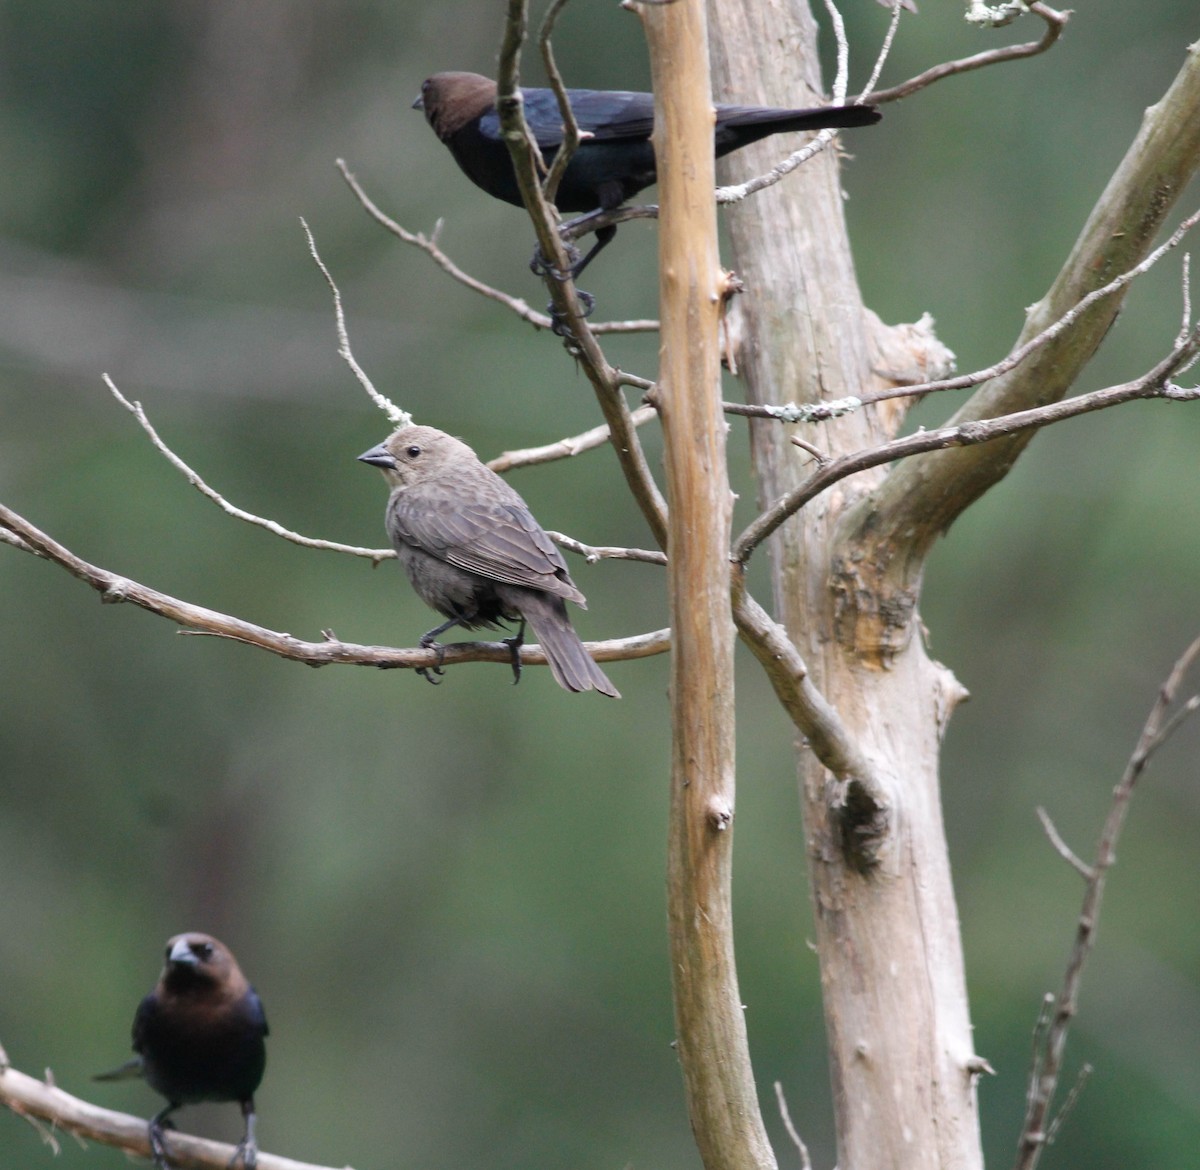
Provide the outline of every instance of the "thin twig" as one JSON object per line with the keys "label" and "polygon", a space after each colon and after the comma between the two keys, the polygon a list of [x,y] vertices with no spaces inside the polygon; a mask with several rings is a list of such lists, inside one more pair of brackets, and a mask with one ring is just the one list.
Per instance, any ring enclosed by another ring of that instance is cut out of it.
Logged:
{"label": "thin twig", "polygon": [[874,66],[865,87],[857,100],[863,101],[870,97],[890,53],[897,32],[901,14],[906,9],[902,0],[891,0],[892,16]]}
{"label": "thin twig", "polygon": [[307,239],[311,256],[327,282],[333,297],[337,334],[339,342],[338,353],[348,365],[362,387],[387,417],[392,425],[397,428],[411,425],[412,415],[398,407],[376,390],[369,378],[354,357],[351,349],[339,288],[318,252],[313,235],[306,221],[301,216],[300,221]]}
{"label": "thin twig", "polygon": [[[1034,1170],[1043,1151],[1061,1123],[1062,1114],[1053,1126],[1046,1125],[1060,1076],[1069,1026],[1076,1012],[1083,970],[1094,945],[1107,873],[1116,860],[1116,846],[1128,812],[1135,787],[1154,754],[1185,719],[1200,709],[1200,694],[1188,698],[1176,712],[1172,712],[1181,684],[1200,656],[1200,636],[1181,654],[1160,689],[1119,783],[1115,787],[1110,807],[1098,840],[1096,854],[1086,886],[1063,982],[1044,1034],[1038,1037],[1028,1086],[1026,1115],[1019,1137],[1015,1170]],[[1063,1113],[1074,1103],[1069,1098]]]}
{"label": "thin twig", "polygon": [[539,33],[539,45],[551,88],[555,94],[563,122],[563,138],[543,185],[543,194],[547,201],[553,203],[562,177],[572,157],[583,138],[569,101],[563,80],[554,57],[551,41],[553,28],[559,14],[568,0],[554,0],[545,14]]}
{"label": "thin twig", "polygon": [[[369,216],[403,243],[419,248],[443,271],[454,280],[473,291],[500,304],[537,329],[550,329],[552,322],[549,316],[533,309],[521,298],[513,296],[486,284],[462,270],[437,245],[437,235],[443,221],[439,221],[432,236],[410,232],[383,212],[374,202],[342,159],[337,159],[336,165],[344,180]],[[593,323],[590,328],[598,335],[652,332],[658,329],[658,321],[644,319]]]}
{"label": "thin twig", "polygon": [[1080,1097],[1093,1071],[1093,1066],[1085,1062],[1081,1067],[1078,1075],[1062,1107],[1047,1131],[1045,1141],[1046,1146],[1052,1145],[1059,1131],[1072,1112]]}
{"label": "thin twig", "polygon": [[744,564],[756,548],[796,511],[833,484],[850,475],[906,457],[934,450],[985,443],[1011,433],[1043,426],[1138,399],[1155,399],[1173,402],[1200,400],[1200,389],[1183,389],[1170,381],[1170,377],[1200,353],[1200,327],[1196,328],[1184,345],[1176,347],[1160,364],[1137,380],[988,420],[981,420],[921,432],[831,460],[761,513],[736,540],[733,550],[734,560]]}
{"label": "thin twig", "polygon": [[[323,642],[310,642],[165,594],[140,583],[87,562],[5,506],[0,503],[0,524],[21,536],[28,545],[100,593],[102,602],[128,602],[179,624],[189,633],[221,637],[251,645],[284,658],[314,666],[333,664],[415,669],[479,661],[511,663],[511,646],[502,642],[447,643],[440,651],[417,648],[405,649],[343,642],[327,631]],[[613,661],[645,657],[669,650],[670,630],[660,630],[626,638],[585,644],[596,661]],[[527,644],[520,648],[521,664],[544,665],[546,660],[540,646]]]}
{"label": "thin twig", "polygon": [[780,1115],[787,1133],[797,1150],[800,1160],[801,1170],[812,1170],[812,1165],[808,1149],[792,1122],[781,1082],[775,1081],[774,1088]]}
{"label": "thin twig", "polygon": [[1035,810],[1052,845],[1062,858],[1066,861],[1086,880],[1091,880],[1094,876],[1094,871],[1073,852],[1059,833],[1051,818],[1043,807],[1039,806]]}
{"label": "thin twig", "polygon": [[583,556],[591,564],[603,559],[617,559],[635,561],[666,566],[667,560],[666,554],[660,551],[613,546],[592,546],[555,531],[548,531],[547,535],[560,547]]}
{"label": "thin twig", "polygon": [[836,67],[832,93],[835,104],[844,104],[848,84],[849,68],[849,46],[843,19],[833,0],[824,0],[825,7],[830,17],[836,45]]}
{"label": "thin twig", "polygon": [[[937,65],[896,86],[871,93],[870,100],[877,105],[902,99],[944,78],[996,64],[1037,55],[1046,51],[1054,45],[1060,37],[1071,15],[1071,11],[1057,11],[1042,3],[1036,2],[1029,5],[1029,11],[1042,19],[1047,26],[1040,40],[983,52],[967,57]],[[858,101],[868,96],[865,92],[851,100]]]}
{"label": "thin twig", "polygon": [[[1173,250],[1200,221],[1199,209],[1184,220],[1170,237],[1132,268],[1087,294],[1049,326],[994,364],[967,374],[921,383],[910,383],[887,389],[835,401],[806,403],[766,404],[725,403],[727,413],[791,423],[823,422],[872,404],[900,397],[919,397],[933,393],[970,388],[994,379],[1014,369],[1036,351],[1050,343],[1099,301],[1116,293],[1147,272]],[[1184,326],[1174,342],[1179,349],[1191,325],[1189,285],[1185,276],[1184,287]],[[1177,372],[1187,370],[1184,364]]]}
{"label": "thin twig", "polygon": [[[802,147],[763,174],[739,184],[719,187],[716,192],[717,204],[734,204],[759,191],[774,185],[811,158],[825,149],[835,140],[838,132],[836,128],[823,128]],[[837,46],[837,70],[833,88],[834,103],[844,105],[848,74],[848,43],[842,18],[832,0],[824,0],[830,18]]]}
{"label": "thin twig", "polygon": [[[998,377],[1017,366],[1035,351],[1045,346],[1077,321],[1082,315],[1099,301],[1116,293],[1147,272],[1173,250],[1200,221],[1200,209],[1183,220],[1171,236],[1135,266],[1120,274],[1111,281],[1087,294],[1048,327],[992,365],[969,374],[923,383],[916,383],[862,395],[859,401],[863,406],[897,397],[922,396],[936,392],[969,388]],[[1185,328],[1176,339],[1177,348],[1181,343],[1180,338],[1186,333]]]}
{"label": "thin twig", "polygon": [[[553,443],[537,447],[508,451],[488,461],[487,465],[496,472],[502,474],[516,468],[540,464],[574,456],[607,443],[610,438],[610,429],[606,423],[577,435],[561,439]],[[630,412],[632,426],[639,427],[657,416],[656,410],[650,406],[642,406]]]}
{"label": "thin twig", "polygon": [[305,547],[343,553],[371,560],[375,564],[396,557],[393,550],[364,548],[305,536],[290,530],[274,521],[248,512],[229,502],[183,460],[164,442],[148,419],[140,403],[128,401],[106,372],[102,377],[115,399],[135,417],[156,448],[184,477],[193,487],[228,514],[240,520],[265,529],[286,540]]}

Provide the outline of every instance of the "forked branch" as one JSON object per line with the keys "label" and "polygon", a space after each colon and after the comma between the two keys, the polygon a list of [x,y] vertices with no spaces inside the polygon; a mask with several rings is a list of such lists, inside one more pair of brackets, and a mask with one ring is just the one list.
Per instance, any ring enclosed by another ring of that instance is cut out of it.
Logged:
{"label": "forked branch", "polygon": [[1094,944],[1106,878],[1116,856],[1116,847],[1131,801],[1134,789],[1155,753],[1182,723],[1200,710],[1200,693],[1175,706],[1184,679],[1200,657],[1200,638],[1196,639],[1179,658],[1161,687],[1116,789],[1101,832],[1093,863],[1086,871],[1085,890],[1072,948],[1061,989],[1037,1030],[1025,1120],[1019,1137],[1016,1170],[1034,1170],[1045,1147],[1050,1143],[1062,1117],[1077,1097],[1078,1084],[1057,1119],[1051,1124],[1049,1114],[1060,1077],[1069,1026],[1077,1010],[1082,973]]}

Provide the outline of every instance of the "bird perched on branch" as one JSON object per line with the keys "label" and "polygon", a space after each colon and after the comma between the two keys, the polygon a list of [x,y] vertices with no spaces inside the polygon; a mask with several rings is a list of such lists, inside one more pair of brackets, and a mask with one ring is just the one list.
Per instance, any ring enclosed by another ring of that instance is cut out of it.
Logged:
{"label": "bird perched on branch", "polygon": [[[554,201],[561,211],[582,212],[614,209],[657,180],[656,161],[651,139],[654,121],[654,98],[649,92],[566,90],[573,115],[584,138],[564,171]],[[509,152],[501,133],[495,81],[470,72],[441,72],[426,79],[412,108],[422,109],[428,122],[466,175],[489,195],[519,207],[522,203]],[[831,106],[802,109],[717,105],[713,148],[718,158],[768,136],[784,132],[869,125],[881,119],[877,109],[869,105]],[[564,139],[563,121],[556,96],[551,89],[522,88],[524,117],[548,167]],[[615,224],[597,230],[596,246],[571,272],[575,276],[614,237]]]}
{"label": "bird perched on branch", "polygon": [[[420,637],[421,647],[435,647],[437,636],[455,625],[468,629],[493,628],[508,620],[521,623],[517,634],[508,640],[516,682],[520,676],[519,651],[527,622],[533,628],[557,683],[571,692],[594,690],[614,698],[620,693],[588,654],[571,623],[564,604],[567,599],[586,609],[585,598],[572,581],[561,552],[534,518],[520,495],[483,463],[465,443],[429,426],[406,426],[357,458],[380,469],[391,490],[386,511],[386,532],[411,583],[422,600],[448,620]],[[427,670],[420,671],[430,682],[435,681]]]}
{"label": "bird perched on branch", "polygon": [[268,1028],[262,1004],[225,944],[203,933],[186,933],[171,938],[166,945],[166,962],[157,985],[140,1003],[132,1027],[133,1048],[138,1056],[119,1068],[94,1078],[102,1081],[141,1076],[168,1104],[149,1121],[148,1136],[156,1167],[167,1170],[169,1166],[164,1134],[170,1114],[187,1103],[237,1101],[241,1107],[246,1127],[231,1166],[241,1159],[244,1170],[254,1170],[257,1162],[254,1095],[262,1079],[266,1058],[264,1042]]}

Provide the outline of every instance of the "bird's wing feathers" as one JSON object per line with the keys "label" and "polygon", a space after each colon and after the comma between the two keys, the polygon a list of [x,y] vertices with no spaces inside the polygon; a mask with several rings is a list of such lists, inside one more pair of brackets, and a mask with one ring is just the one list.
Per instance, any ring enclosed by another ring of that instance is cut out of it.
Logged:
{"label": "bird's wing feathers", "polygon": [[[580,129],[588,133],[593,141],[640,140],[649,138],[653,129],[653,98],[651,94],[625,91],[605,91],[572,89],[567,91],[573,112]],[[526,120],[541,150],[555,149],[562,144],[563,136],[562,120],[556,97],[551,89],[523,89]],[[493,109],[480,119],[479,128],[484,135],[497,140],[501,138],[499,116]]]}
{"label": "bird's wing feathers", "polygon": [[577,601],[581,596],[571,583],[563,556],[519,498],[508,501],[485,502],[453,500],[440,493],[424,493],[415,488],[397,494],[392,506],[399,534],[409,543],[453,565],[502,582],[540,589]]}

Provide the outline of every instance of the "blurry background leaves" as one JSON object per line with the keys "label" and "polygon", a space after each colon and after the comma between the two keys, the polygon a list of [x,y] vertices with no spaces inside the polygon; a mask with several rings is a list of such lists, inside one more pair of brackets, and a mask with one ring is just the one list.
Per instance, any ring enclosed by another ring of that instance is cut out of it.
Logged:
{"label": "blurry background leaves", "polygon": [[[15,1064],[119,1109],[156,1108],[144,1086],[95,1087],[87,1076],[124,1058],[132,1015],[173,932],[208,929],[229,942],[263,995],[273,1029],[259,1115],[263,1148],[337,1165],[695,1167],[673,1054],[662,892],[667,738],[664,658],[612,667],[623,702],[563,694],[541,670],[513,689],[505,666],[457,668],[437,690],[408,673],[302,668],[229,643],[176,635],[166,621],[110,606],[57,569],[0,547],[0,1034]],[[167,440],[233,501],[315,536],[382,545],[383,483],[353,458],[387,431],[337,358],[327,290],[308,258],[296,217],[306,216],[343,291],[356,353],[381,388],[426,422],[462,435],[485,456],[585,429],[598,419],[588,388],[556,343],[448,281],[368,222],[332,167],[343,156],[383,207],[415,231],[446,217],[441,243],[466,269],[541,306],[546,296],[526,270],[533,240],[520,215],[471,188],[410,104],[423,76],[445,67],[493,71],[501,4],[7,0],[0,16],[0,498],[93,561],[162,589],[296,634],[408,645],[433,622],[394,569],[297,549],[221,515],[184,485],[103,389],[101,371],[144,404]],[[1078,879],[1043,842],[1033,809],[1040,802],[1085,856],[1156,687],[1200,614],[1200,410],[1147,403],[1061,425],[1038,438],[1012,476],[958,524],[931,564],[922,608],[934,651],[972,691],[946,742],[944,792],[979,1049],[999,1071],[979,1093],[989,1159],[1004,1164],[1018,1131],[1031,1026],[1041,993],[1058,985],[1079,897]],[[848,214],[867,301],[888,320],[914,320],[927,308],[965,371],[999,358],[1055,272],[1107,177],[1200,32],[1183,5],[1085,7],[1046,57],[940,84],[848,142]],[[1186,731],[1156,760],[1125,837],[1069,1058],[1098,1068],[1051,1158],[1059,1166],[1179,1168],[1200,1146],[1200,905],[1196,729]],[[740,972],[760,1086],[781,1159],[789,1158],[769,1091],[779,1078],[818,1165],[832,1162],[830,1113],[789,728],[753,664],[742,658],[736,894]],[[595,543],[647,543],[608,453],[520,473],[515,482],[543,523]],[[649,81],[637,20],[614,4],[576,2],[561,19],[557,55],[570,85],[639,88]],[[1137,287],[1081,390],[1137,374],[1163,352],[1179,323],[1177,259]],[[572,563],[591,608],[577,623],[586,638],[663,625],[659,570]],[[655,314],[654,226],[633,223],[587,279],[605,318]],[[884,83],[1040,27],[984,35],[963,25],[958,5],[929,3],[904,23]],[[861,79],[889,14],[857,0],[845,6]],[[0,1148],[6,1166],[50,1164],[33,1130],[1,1115]],[[616,363],[652,374],[656,339],[607,342]],[[181,1123],[221,1137],[238,1133],[235,1108],[187,1111]],[[119,1167],[122,1154],[66,1142],[58,1167]],[[743,512],[753,497],[743,443],[734,443]],[[935,422],[951,408],[939,400],[915,421]]]}

